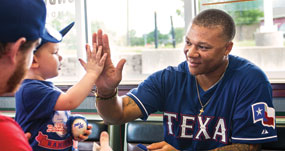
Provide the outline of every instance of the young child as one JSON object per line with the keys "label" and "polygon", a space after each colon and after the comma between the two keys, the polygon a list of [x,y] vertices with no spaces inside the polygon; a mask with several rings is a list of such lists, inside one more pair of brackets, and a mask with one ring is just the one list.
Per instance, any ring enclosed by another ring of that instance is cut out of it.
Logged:
{"label": "young child", "polygon": [[[80,62],[86,71],[86,73],[82,79],[64,93],[53,85],[53,83],[46,80],[57,76],[60,69],[60,62],[63,58],[58,54],[59,50],[58,45],[62,38],[72,27],[74,23],[71,24],[59,32],[46,27],[46,31],[49,33],[50,37],[44,37],[39,47],[35,50],[32,65],[28,72],[26,77],[16,95],[16,114],[15,119],[21,126],[25,132],[31,132],[31,137],[29,140],[33,150],[63,150],[61,151],[69,150],[73,150],[73,143],[71,135],[67,133],[66,127],[66,123],[70,114],[70,110],[77,108],[89,94],[95,82],[103,69],[107,55],[106,53],[102,55],[102,45],[97,48],[96,43],[94,43],[92,52],[89,45],[86,45],[87,63],[80,59]],[[80,140],[87,139],[91,132],[91,130],[86,130],[84,135],[80,135]],[[90,125],[88,129],[92,128]]]}

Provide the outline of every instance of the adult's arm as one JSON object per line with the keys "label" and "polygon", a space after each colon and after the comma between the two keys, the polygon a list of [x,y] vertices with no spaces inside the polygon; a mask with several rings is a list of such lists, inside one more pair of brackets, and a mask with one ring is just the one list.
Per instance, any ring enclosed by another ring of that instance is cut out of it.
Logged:
{"label": "adult's arm", "polygon": [[106,123],[111,124],[122,124],[127,122],[132,121],[138,118],[142,117],[142,113],[138,106],[134,101],[133,99],[128,96],[124,96],[120,97],[117,96],[109,100],[103,100],[97,99],[96,102],[96,106],[99,114],[103,119]]}
{"label": "adult's arm", "polygon": [[236,144],[233,144],[217,148],[212,150],[213,151],[222,151],[226,150],[237,151],[260,151],[261,149],[261,145],[259,144],[240,144],[234,143]]}
{"label": "adult's arm", "polygon": [[103,47],[103,53],[107,53],[107,57],[106,59],[104,68],[97,81],[95,82],[97,94],[100,98],[111,98],[107,100],[96,99],[96,104],[99,115],[103,118],[106,123],[115,124],[121,124],[126,122],[131,121],[142,116],[142,114],[139,108],[136,104],[130,97],[126,96],[121,97],[115,96],[117,97],[112,97],[116,92],[116,90],[122,78],[122,73],[123,67],[126,61],[125,59],[121,59],[116,67],[112,63],[108,37],[105,33],[103,36],[102,30],[98,30],[98,32],[93,34],[92,39],[93,43],[97,43],[98,45]]}
{"label": "adult's arm", "polygon": [[[227,150],[234,151],[260,151],[261,149],[261,145],[259,144],[233,144],[229,145],[221,147],[211,150],[212,151],[223,151]],[[172,146],[166,142],[165,141],[161,141],[163,142],[154,143],[146,147],[150,150],[154,150],[153,151],[157,150],[170,151],[179,151]]]}

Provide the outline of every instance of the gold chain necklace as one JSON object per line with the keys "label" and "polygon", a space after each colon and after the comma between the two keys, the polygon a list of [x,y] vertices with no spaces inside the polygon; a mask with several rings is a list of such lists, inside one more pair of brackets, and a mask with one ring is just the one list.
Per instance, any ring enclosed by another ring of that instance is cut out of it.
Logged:
{"label": "gold chain necklace", "polygon": [[196,78],[195,76],[196,87],[197,91],[198,99],[200,103],[201,107],[200,111],[199,116],[204,112],[204,108],[207,104],[208,106],[208,104],[210,101],[213,95],[212,95],[208,101],[203,105],[201,100],[200,97],[199,91],[198,88],[198,83]]}
{"label": "gold chain necklace", "polygon": [[[204,112],[204,109],[209,103],[214,94],[210,97],[208,101],[203,105],[201,100],[200,97],[198,86],[198,83],[196,78],[195,76],[196,87],[198,98],[198,99],[200,103],[201,107],[200,111],[199,116]],[[225,70],[223,74],[219,80],[212,86],[210,88],[214,87],[219,81],[223,78],[226,71],[227,70]],[[226,66],[226,69],[227,69],[229,62],[228,62]]]}

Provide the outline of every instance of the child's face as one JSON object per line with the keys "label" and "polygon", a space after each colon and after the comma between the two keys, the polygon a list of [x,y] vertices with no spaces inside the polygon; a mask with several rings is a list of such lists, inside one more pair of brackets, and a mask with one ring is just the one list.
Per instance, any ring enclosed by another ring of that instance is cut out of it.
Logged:
{"label": "child's face", "polygon": [[41,47],[35,55],[37,56],[39,65],[39,70],[43,79],[47,79],[55,77],[58,75],[58,70],[60,70],[61,63],[60,62],[62,59],[62,55],[61,57],[58,53],[59,50],[58,45],[57,43],[53,43],[47,42],[47,43],[41,46]]}

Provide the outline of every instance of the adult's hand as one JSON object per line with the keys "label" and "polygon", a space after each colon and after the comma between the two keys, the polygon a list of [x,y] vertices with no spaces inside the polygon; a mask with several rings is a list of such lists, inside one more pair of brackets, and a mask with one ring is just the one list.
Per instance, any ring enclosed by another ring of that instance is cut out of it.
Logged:
{"label": "adult's hand", "polygon": [[28,141],[31,137],[31,133],[30,132],[26,132],[28,133],[25,133],[25,135]]}
{"label": "adult's hand", "polygon": [[161,142],[155,143],[154,143],[148,146],[147,147],[148,150],[153,151],[179,151],[172,146],[164,141]]}
{"label": "adult's hand", "polygon": [[93,151],[112,151],[112,149],[109,145],[109,136],[107,132],[103,131],[100,135],[100,145],[102,146],[100,146],[96,143],[94,141],[93,147]]}
{"label": "adult's hand", "polygon": [[115,92],[116,87],[118,86],[122,78],[122,73],[123,67],[126,61],[125,59],[121,59],[118,63],[116,67],[113,64],[112,59],[111,61],[111,56],[109,44],[108,37],[105,33],[103,36],[102,30],[99,29],[98,32],[93,34],[92,38],[92,42],[93,44],[96,43],[98,47],[99,46],[103,46],[103,50],[102,54],[107,53],[107,58],[105,63],[104,68],[101,74],[97,80],[95,84],[97,88],[98,94],[103,97],[105,96],[106,97],[112,96]]}

